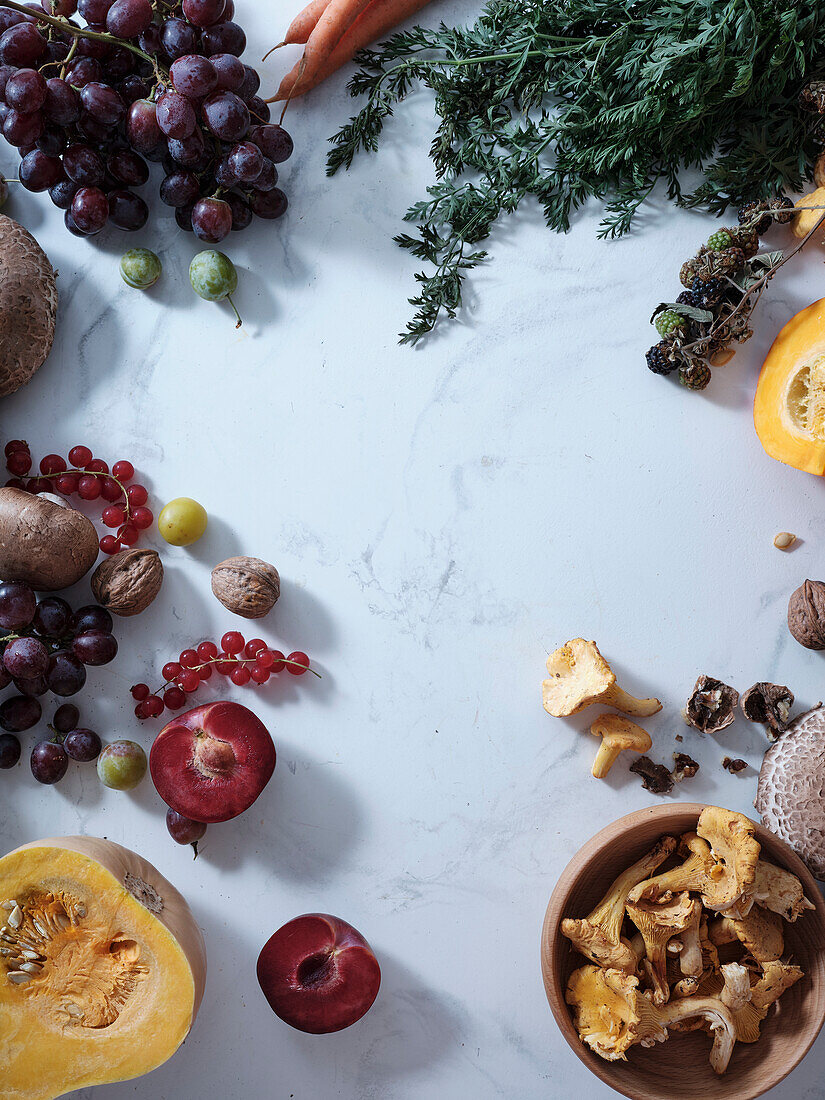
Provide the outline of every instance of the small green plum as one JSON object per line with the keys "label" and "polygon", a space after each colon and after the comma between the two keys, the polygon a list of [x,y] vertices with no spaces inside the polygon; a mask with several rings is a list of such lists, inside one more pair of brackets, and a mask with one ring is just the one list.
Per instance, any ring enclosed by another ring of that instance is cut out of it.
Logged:
{"label": "small green plum", "polygon": [[162,272],[162,265],[158,256],[150,250],[145,248],[133,248],[124,253],[120,262],[120,272],[123,279],[129,286],[138,289],[147,289],[157,282]]}
{"label": "small green plum", "polygon": [[141,746],[129,740],[117,740],[106,746],[99,755],[97,762],[97,771],[100,781],[107,787],[117,790],[130,790],[137,786],[145,776],[147,768],[147,757]]}
{"label": "small green plum", "polygon": [[237,319],[236,328],[243,324],[231,296],[238,287],[238,276],[234,265],[230,259],[220,251],[209,249],[196,254],[191,261],[189,271],[190,282],[195,292],[205,300],[219,302],[228,299]]}
{"label": "small green plum", "polygon": [[158,518],[158,529],[163,538],[173,546],[186,546],[198,540],[205,532],[208,520],[207,511],[196,501],[187,497],[181,497],[173,500],[164,506]]}

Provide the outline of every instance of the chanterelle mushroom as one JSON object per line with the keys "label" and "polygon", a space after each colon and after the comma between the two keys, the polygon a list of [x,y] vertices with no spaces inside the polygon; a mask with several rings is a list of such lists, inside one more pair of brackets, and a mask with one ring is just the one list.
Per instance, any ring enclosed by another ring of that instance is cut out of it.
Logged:
{"label": "chanterelle mushroom", "polygon": [[710,879],[702,891],[702,900],[707,908],[722,912],[738,905],[752,897],[760,846],[754,837],[754,824],[742,814],[718,807],[709,806],[704,809],[699,817],[696,831],[698,836],[710,844],[712,854],[716,862],[710,873]]}
{"label": "chanterelle mushroom", "polygon": [[645,752],[653,745],[649,734],[639,726],[625,717],[610,712],[599,716],[591,725],[590,733],[602,737],[602,742],[597,752],[592,768],[592,775],[596,778],[604,778],[608,773],[621,752],[627,750]]}
{"label": "chanterelle mushroom", "polygon": [[0,215],[0,397],[11,394],[27,383],[49,354],[54,337],[57,296],[54,271],[39,245],[27,230],[8,217]]}
{"label": "chanterelle mushroom", "polygon": [[[667,978],[667,962],[666,947],[669,940],[676,936],[680,936],[688,929],[696,928],[698,946],[698,926],[701,916],[701,905],[697,899],[691,899],[688,893],[684,892],[663,903],[652,903],[644,901],[627,904],[627,914],[643,936],[648,970],[652,984],[652,1000],[655,1005],[667,1004],[670,994]],[[699,969],[701,973],[701,949],[699,949]]]}
{"label": "chanterelle mushroom", "polygon": [[760,859],[757,866],[753,892],[754,901],[759,905],[778,914],[791,923],[795,922],[802,912],[816,908],[805,896],[802,884],[797,877],[785,869]]}
{"label": "chanterelle mushroom", "polygon": [[784,936],[781,916],[758,906],[754,906],[743,919],[725,918],[730,924],[735,935],[758,963],[763,964],[779,959],[784,949]]}
{"label": "chanterelle mushroom", "polygon": [[[754,1044],[760,1038],[760,1026],[767,1014],[770,1006],[782,996],[784,992],[804,975],[801,969],[779,960],[765,963],[761,977],[751,986],[749,972],[739,964],[734,963],[728,964],[715,973],[702,985],[703,993],[713,996],[718,995],[725,1003],[735,998],[734,987],[740,992],[737,1008],[730,1005],[735,1024],[737,1041]],[[739,974],[732,981],[728,976],[733,966],[747,973],[749,986],[746,999],[744,997],[744,984]]]}
{"label": "chanterelle mushroom", "polygon": [[595,703],[612,707],[626,714],[639,717],[649,716],[661,710],[661,704],[657,698],[639,699],[630,695],[618,686],[615,675],[601,654],[595,642],[577,638],[568,642],[549,656],[546,662],[548,677],[542,684],[544,710],[554,717],[570,716]]}
{"label": "chanterelle mushroom", "polygon": [[626,1050],[636,1044],[648,1047],[668,1039],[668,1028],[684,1020],[699,1016],[704,1018],[712,1030],[714,1038],[710,1061],[715,1073],[725,1073],[735,1042],[735,1024],[731,1012],[717,997],[687,997],[657,1009],[638,989],[638,978],[612,969],[604,971],[588,965],[571,974],[565,997],[573,1012],[574,1021],[582,1041],[603,1058],[610,1061],[626,1060]]}
{"label": "chanterelle mushroom", "polygon": [[640,883],[632,889],[629,895],[631,901],[637,902],[643,899],[653,901],[669,898],[672,893],[684,891],[703,892],[710,879],[710,875],[715,863],[709,844],[694,833],[687,833],[682,836],[679,843],[679,853],[688,856],[681,865]]}
{"label": "chanterelle mushroom", "polygon": [[636,954],[627,940],[622,939],[621,932],[628,893],[636,884],[646,878],[672,854],[676,846],[675,838],[667,836],[660,839],[654,848],[616,879],[594,910],[584,919],[563,918],[560,927],[562,932],[582,955],[598,964],[632,972],[636,969],[638,961]]}
{"label": "chanterelle mushroom", "polygon": [[740,963],[733,962],[722,965],[720,969],[723,980],[723,986],[719,995],[720,1000],[734,1013],[740,1009],[751,1000],[751,993],[750,972]]}

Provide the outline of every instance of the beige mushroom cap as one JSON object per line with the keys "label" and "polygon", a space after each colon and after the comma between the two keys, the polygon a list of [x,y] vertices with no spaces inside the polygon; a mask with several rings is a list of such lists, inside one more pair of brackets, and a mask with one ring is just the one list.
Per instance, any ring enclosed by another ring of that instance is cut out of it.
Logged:
{"label": "beige mushroom cap", "polygon": [[49,354],[54,338],[57,297],[55,274],[47,257],[35,239],[28,231],[8,217],[0,214],[0,397],[11,394],[27,383]]}
{"label": "beige mushroom cap", "polygon": [[652,747],[651,736],[642,728],[628,718],[612,713],[606,713],[598,717],[591,725],[590,730],[591,734],[602,737],[602,743],[593,762],[592,775],[596,778],[602,778],[608,774],[613,764],[623,750],[632,750],[644,753]]}
{"label": "beige mushroom cap", "polygon": [[546,663],[548,678],[542,682],[543,707],[553,717],[568,717],[597,702],[634,716],[650,716],[662,709],[658,699],[638,699],[623,691],[617,684],[615,675],[601,654],[595,642],[576,637],[552,653]]}

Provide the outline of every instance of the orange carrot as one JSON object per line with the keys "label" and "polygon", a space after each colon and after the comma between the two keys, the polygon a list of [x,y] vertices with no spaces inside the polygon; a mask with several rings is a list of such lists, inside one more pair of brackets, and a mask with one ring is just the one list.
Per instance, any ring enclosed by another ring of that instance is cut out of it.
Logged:
{"label": "orange carrot", "polygon": [[308,39],[328,5],[329,0],[310,0],[306,7],[294,18],[285,35],[282,44],[306,44]]}
{"label": "orange carrot", "polygon": [[327,6],[307,40],[301,62],[300,70],[296,82],[296,87],[301,84],[309,84],[327,60],[346,31],[369,5],[372,0],[330,0]]}
{"label": "orange carrot", "polygon": [[357,52],[386,35],[398,25],[426,6],[429,0],[373,0],[345,32],[327,58],[311,77],[304,72],[303,78],[298,82],[301,76],[303,60],[298,61],[290,72],[283,78],[275,96],[270,98],[267,102],[283,101],[309,91],[353,58]]}

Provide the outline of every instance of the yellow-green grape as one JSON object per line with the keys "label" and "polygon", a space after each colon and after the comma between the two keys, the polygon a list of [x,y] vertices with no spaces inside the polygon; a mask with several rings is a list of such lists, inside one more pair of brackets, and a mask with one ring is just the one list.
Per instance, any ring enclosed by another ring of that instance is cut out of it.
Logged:
{"label": "yellow-green grape", "polygon": [[147,768],[147,760],[144,750],[137,743],[127,740],[118,740],[106,746],[99,755],[97,762],[97,771],[100,781],[107,787],[117,790],[130,790],[137,786],[145,776]]}
{"label": "yellow-green grape", "polygon": [[173,500],[164,506],[158,518],[158,529],[163,538],[172,545],[185,546],[195,542],[205,533],[208,520],[207,511],[196,501],[187,497],[180,497]]}

